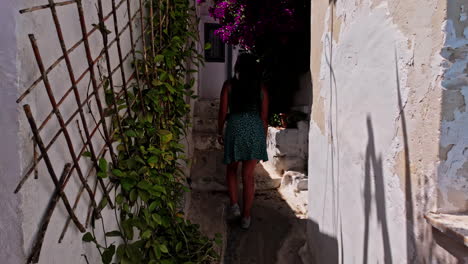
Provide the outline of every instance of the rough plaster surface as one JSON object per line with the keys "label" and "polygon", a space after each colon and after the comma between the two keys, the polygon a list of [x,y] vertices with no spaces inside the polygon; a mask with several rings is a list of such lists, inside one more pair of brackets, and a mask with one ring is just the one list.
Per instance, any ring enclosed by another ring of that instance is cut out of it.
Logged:
{"label": "rough plaster surface", "polygon": [[[444,25],[447,12],[446,1],[363,1],[312,1],[312,30],[311,67],[313,86],[312,118],[309,135],[309,210],[308,245],[318,263],[444,263],[456,263],[456,257],[432,239],[432,230],[423,217],[426,212],[436,209],[436,190],[439,155],[439,141],[444,142],[439,132],[441,128],[444,79],[456,79],[457,83],[464,81],[459,66],[448,75],[441,65],[444,59],[440,54],[444,44]],[[464,147],[455,148],[457,143],[450,141],[441,146],[451,149],[447,156],[451,160],[450,152]],[[464,103],[453,109],[456,121]],[[458,130],[457,134],[461,141],[465,133]],[[459,155],[453,158],[460,161],[467,160]],[[463,57],[458,49],[453,56]]]}
{"label": "rough plaster surface", "polygon": [[468,211],[468,135],[466,132],[468,128],[468,114],[467,110],[468,94],[468,22],[466,19],[467,14],[468,2],[464,1],[450,1],[448,5],[448,17],[443,26],[446,33],[444,47],[441,54],[444,58],[443,65],[444,77],[442,83],[443,90],[440,150],[441,159],[439,170],[438,185],[439,201],[438,205],[439,211],[448,212],[461,212]]}
{"label": "rough plaster surface", "polygon": [[[39,84],[20,105],[16,104],[16,99],[39,75],[28,37],[28,33],[34,33],[46,68],[62,55],[57,38],[50,11],[46,9],[21,15],[18,11],[24,8],[31,7],[33,3],[21,0],[14,3],[10,1],[1,9],[2,35],[0,58],[0,78],[2,82],[1,97],[2,112],[0,122],[3,133],[0,171],[3,183],[0,189],[0,195],[2,214],[0,218],[1,228],[0,255],[3,263],[24,263],[35,239],[40,221],[46,209],[55,187],[42,161],[38,167],[38,179],[30,179],[18,194],[12,194],[21,177],[32,164],[33,149],[32,134],[22,109],[23,104],[29,104],[38,123],[43,121],[52,109],[43,84]],[[68,215],[61,201],[59,202],[50,222],[43,246],[39,263],[86,263],[82,254],[86,254],[90,263],[100,263],[100,257],[95,247],[80,240],[82,236],[72,224],[60,245],[57,242]],[[68,48],[82,38],[75,4],[62,7],[57,7],[66,44]],[[71,87],[64,61],[48,75],[57,101]],[[71,161],[64,139],[61,135],[49,152],[56,174],[60,175],[65,163]],[[87,64],[83,47],[79,47],[69,55],[77,78],[87,68]],[[92,24],[97,22],[97,12],[93,1],[83,1],[88,31],[92,28]],[[81,185],[75,171],[65,190],[72,204]],[[58,121],[54,116],[41,132],[42,138],[47,144],[58,129]],[[77,207],[76,213],[81,222],[85,222],[89,204],[89,198],[85,192]],[[74,97],[72,93],[59,108],[66,120],[76,108]],[[82,145],[75,118],[68,127],[76,153]],[[107,232],[117,229],[113,210],[105,209],[102,213]],[[95,33],[89,38],[93,57],[98,55],[102,46],[100,33]],[[121,36],[122,50],[124,56],[130,50],[129,29]],[[77,85],[82,99],[86,96],[89,80],[88,75]],[[122,8],[117,12],[120,29],[128,22],[126,9]],[[116,67],[118,63],[117,49],[115,44],[110,51],[112,68]],[[96,223],[96,234],[99,241],[103,243],[103,232],[100,221]],[[79,162],[86,176],[91,165],[89,160],[83,159]],[[97,152],[104,144],[103,140],[98,136],[93,138],[94,147]],[[109,19],[105,26],[112,31],[108,38],[113,39],[115,34],[113,20]],[[114,82],[118,87],[122,82],[119,70],[114,75]],[[130,60],[125,63],[126,78],[131,74]],[[104,5],[104,13],[108,14],[112,9],[108,0]],[[134,40],[140,30],[139,25],[134,25]],[[100,189],[95,197],[97,202],[101,201],[102,195]],[[94,127],[91,117],[87,115],[88,127]],[[97,116],[95,102],[91,101],[93,111]],[[134,13],[137,9],[137,2],[132,2]],[[89,184],[93,188],[96,182],[90,179]],[[106,73],[105,66],[102,73]]]}
{"label": "rough plaster surface", "polygon": [[0,217],[0,258],[3,263],[20,263],[24,258],[24,252],[22,248],[22,234],[21,227],[22,215],[19,208],[21,201],[19,196],[13,194],[14,186],[18,178],[20,171],[20,166],[18,150],[19,139],[18,134],[17,110],[15,100],[17,96],[17,72],[16,61],[17,57],[16,48],[17,43],[15,15],[17,7],[16,0],[8,1],[3,2],[0,12],[0,22],[2,25],[0,32],[2,39],[0,43],[0,103],[2,107],[0,114],[0,127],[2,131],[2,136],[0,139],[0,144],[2,148],[0,155],[0,177],[2,184],[0,184],[0,208],[1,212]]}

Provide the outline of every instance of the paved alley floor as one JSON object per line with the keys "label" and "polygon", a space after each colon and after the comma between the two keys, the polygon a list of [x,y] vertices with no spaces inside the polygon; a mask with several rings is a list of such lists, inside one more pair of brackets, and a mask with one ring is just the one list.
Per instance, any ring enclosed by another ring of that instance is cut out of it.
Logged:
{"label": "paved alley floor", "polygon": [[252,223],[249,230],[240,229],[239,221],[226,220],[225,214],[228,203],[227,194],[222,192],[200,192],[194,191],[191,195],[191,201],[187,215],[190,220],[200,225],[202,231],[209,236],[213,236],[217,233],[223,234],[224,246],[218,249],[222,257],[221,263],[228,264],[302,264],[299,254],[300,248],[305,244],[305,220],[299,219],[279,194],[276,189],[257,192],[252,213]]}

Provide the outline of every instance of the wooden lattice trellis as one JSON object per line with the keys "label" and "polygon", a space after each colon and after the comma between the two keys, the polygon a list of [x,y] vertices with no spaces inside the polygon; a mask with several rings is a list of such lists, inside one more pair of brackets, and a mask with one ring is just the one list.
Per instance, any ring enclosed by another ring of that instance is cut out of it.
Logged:
{"label": "wooden lattice trellis", "polygon": [[[40,155],[35,152],[32,165],[23,176],[14,193],[19,192],[23,185],[32,175],[37,174],[37,167],[39,162],[43,161],[54,184],[55,188],[45,213],[42,219],[30,254],[28,258],[28,263],[38,263],[43,242],[51,217],[58,202],[62,200],[69,215],[58,241],[61,242],[71,222],[83,233],[86,229],[92,212],[99,217],[99,208],[95,198],[97,189],[97,184],[92,188],[87,180],[99,170],[98,160],[108,152],[114,164],[116,163],[116,151],[113,147],[112,142],[113,133],[106,120],[104,108],[101,97],[104,82],[107,82],[111,90],[126,101],[128,107],[124,115],[132,115],[130,109],[136,100],[132,101],[127,91],[132,81],[136,80],[137,87],[140,77],[135,70],[131,74],[125,72],[124,65],[130,59],[135,60],[137,44],[141,41],[145,45],[146,30],[153,24],[145,25],[143,2],[139,0],[139,9],[132,13],[130,0],[111,0],[112,9],[109,14],[103,14],[102,0],[97,0],[98,23],[90,31],[81,0],[73,0],[56,3],[52,0],[48,0],[48,4],[20,10],[21,14],[49,9],[57,35],[62,55],[47,68],[42,58],[38,43],[34,35],[30,33],[29,38],[40,75],[18,98],[17,103],[21,103],[42,82],[53,110],[42,121],[35,120],[31,107],[25,103],[23,107],[34,137],[34,145],[38,147]],[[75,5],[78,16],[82,35],[80,40],[68,48],[64,39],[61,22],[57,14],[60,7]],[[64,61],[70,82],[69,87],[60,99],[55,96],[48,75]],[[60,136],[64,136],[71,160],[65,164],[65,168],[55,168],[48,153],[51,148]],[[88,68],[78,75],[72,64],[69,55],[79,47],[84,48]],[[75,211],[84,191],[89,197],[91,202],[85,224],[81,223],[75,213]],[[82,186],[71,204],[65,192],[66,186],[75,171]],[[46,125],[55,116],[59,126],[49,142],[44,142],[41,133]],[[82,146],[74,146],[68,129],[75,119],[82,135]],[[88,127],[87,119],[93,117],[83,109],[93,99],[99,112],[93,127]],[[103,194],[110,206],[114,207],[109,194],[114,186],[110,181],[106,182],[98,177],[97,181]],[[73,113],[66,119],[62,116],[61,108],[72,93],[75,105]],[[78,84],[84,80],[88,75],[92,89],[83,100],[78,89]],[[84,152],[89,152],[94,170],[89,170],[86,176],[79,162],[84,156]],[[121,36],[127,29],[130,33],[131,48],[127,54],[122,54]],[[96,72],[97,63],[100,59],[105,60],[106,72],[107,77],[105,81],[99,79]],[[124,26],[119,28],[117,12],[120,8],[126,8],[128,20]],[[111,68],[109,49],[116,45],[118,56],[118,64],[116,68]],[[101,33],[103,47],[91,47],[89,39],[92,35]],[[115,37],[109,41],[105,22],[113,18]],[[92,138],[102,133],[105,143],[101,149],[96,150]],[[119,91],[114,83],[113,74],[120,72],[122,85]],[[139,23],[141,31],[138,38],[134,38],[133,23]],[[97,57],[93,58],[92,49],[101,49]],[[55,169],[63,169],[59,178]],[[138,96],[142,97],[140,87],[138,87]],[[143,48],[143,56],[147,55]],[[113,109],[118,111],[115,104]]]}

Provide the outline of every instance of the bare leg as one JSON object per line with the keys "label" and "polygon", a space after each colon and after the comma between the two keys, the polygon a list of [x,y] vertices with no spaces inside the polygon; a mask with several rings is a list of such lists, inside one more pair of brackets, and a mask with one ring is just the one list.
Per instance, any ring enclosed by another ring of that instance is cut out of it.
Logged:
{"label": "bare leg", "polygon": [[237,174],[237,170],[239,163],[240,162],[234,162],[232,163],[227,165],[226,179],[231,206],[238,203],[238,185]]}
{"label": "bare leg", "polygon": [[243,187],[243,204],[244,202],[243,211],[243,216],[246,217],[250,217],[251,210],[253,203],[255,190],[254,183],[254,177],[253,172],[257,163],[257,160],[249,160],[247,161],[243,161],[242,167]]}

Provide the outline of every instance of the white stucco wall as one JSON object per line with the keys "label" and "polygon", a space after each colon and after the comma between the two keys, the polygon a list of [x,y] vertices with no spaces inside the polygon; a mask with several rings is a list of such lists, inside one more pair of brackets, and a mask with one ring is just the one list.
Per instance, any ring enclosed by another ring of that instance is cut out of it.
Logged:
{"label": "white stucco wall", "polygon": [[[199,74],[199,95],[201,99],[218,99],[224,82],[227,78],[228,56],[228,45],[225,45],[225,62],[206,62],[200,67]],[[200,42],[202,48],[200,52],[204,55],[204,51],[203,49],[205,41],[205,36],[204,23],[219,23],[209,15],[208,8],[213,5],[211,0],[204,3],[197,5],[197,13],[200,19],[199,26]],[[234,70],[234,65],[239,51],[239,47],[233,47],[232,54],[232,70]]]}
{"label": "white stucco wall", "polygon": [[[227,77],[227,44],[225,47],[225,62],[205,62],[203,66],[200,68],[199,75],[199,83],[200,81],[199,94],[200,98],[205,99],[212,99],[219,98],[222,86]],[[204,23],[217,23],[207,13],[203,12],[200,18],[200,24],[199,29],[201,46],[204,47],[205,39]],[[201,9],[205,11],[205,5],[207,4],[202,4]],[[202,48],[202,54],[204,54],[204,50]]]}
{"label": "white stucco wall", "polygon": [[[2,181],[0,196],[2,203],[0,255],[4,263],[24,263],[33,245],[41,219],[46,209],[55,188],[43,162],[38,163],[38,179],[30,178],[17,195],[12,193],[20,179],[32,165],[33,149],[31,130],[24,114],[22,106],[26,103],[30,105],[37,123],[41,123],[52,109],[42,82],[19,104],[15,102],[19,95],[27,89],[40,75],[28,37],[30,33],[34,33],[46,68],[62,55],[50,10],[46,9],[20,15],[19,10],[33,6],[30,1],[9,1],[1,8],[2,36],[0,58],[1,99],[2,109],[0,126],[3,131],[0,169]],[[85,263],[84,253],[90,263],[100,263],[100,257],[94,245],[81,242],[82,235],[72,222],[61,244],[57,243],[68,215],[61,200],[53,214],[43,245],[39,263]],[[57,8],[67,48],[69,48],[82,38],[76,4]],[[65,63],[63,60],[48,76],[57,102],[71,86]],[[70,155],[62,134],[49,152],[56,173],[59,178],[66,162],[71,162]],[[69,55],[77,79],[87,68],[84,46],[81,45]],[[88,31],[98,22],[95,1],[83,1]],[[75,170],[65,190],[72,206],[81,185]],[[54,115],[40,133],[46,145],[59,129],[57,120]],[[78,114],[67,127],[77,154],[82,144],[76,121],[80,119]],[[81,223],[85,223],[90,201],[88,194],[84,192],[75,212]],[[66,121],[76,109],[75,99],[72,92],[59,108]],[[110,208],[105,208],[102,213],[105,226],[107,232],[117,229],[114,213]],[[102,48],[101,36],[98,30],[89,38],[93,58],[97,57]],[[122,52],[124,56],[130,51],[130,37],[128,27],[121,37]],[[120,30],[128,21],[127,10],[124,4],[117,12]],[[89,81],[89,73],[78,85],[82,102],[86,97]],[[118,65],[117,47],[115,43],[110,50],[112,70]],[[80,164],[85,177],[91,167],[90,160],[82,157]],[[95,222],[97,239],[104,244],[101,220]],[[116,36],[112,17],[106,21],[106,26],[112,33],[108,36],[111,41]],[[97,132],[93,140],[95,152],[99,151],[104,143]],[[127,80],[133,71],[130,65],[131,55],[124,67]],[[119,70],[112,76],[117,87],[123,85]],[[111,1],[103,1],[105,16],[111,12]],[[141,34],[137,19],[133,26],[135,39]],[[94,126],[91,116],[86,113],[86,119],[91,131]],[[98,204],[103,196],[99,185],[95,199]],[[138,10],[138,1],[131,1],[133,14]],[[96,184],[93,175],[88,182],[92,189]],[[97,116],[95,101],[91,100],[93,112]],[[105,64],[101,60],[103,75],[107,75]],[[108,239],[109,245],[113,241]]]}
{"label": "white stucco wall", "polygon": [[[431,228],[423,218],[425,212],[437,210],[437,196],[439,160],[439,141],[444,142],[440,122],[445,114],[442,104],[444,87],[442,79],[449,77],[448,72],[460,75],[460,68],[445,71],[442,65],[444,59],[440,54],[445,43],[454,43],[444,39],[450,33],[445,26],[447,14],[447,1],[337,1],[312,1],[312,48],[311,67],[313,86],[313,100],[309,139],[309,238],[308,245],[319,263],[457,263],[456,257],[443,248],[433,239]],[[454,112],[460,125],[456,136],[445,142],[456,140],[465,142],[466,126],[458,112]],[[460,154],[464,145],[460,144],[454,157],[449,158],[466,162],[466,156]],[[450,176],[452,185],[461,178]],[[452,168],[460,168],[462,162]],[[452,143],[440,143],[444,146]]]}
{"label": "white stucco wall", "polygon": [[22,232],[21,227],[22,215],[20,209],[21,197],[12,193],[20,174],[20,165],[18,149],[19,140],[18,133],[18,113],[17,106],[15,102],[17,95],[17,66],[16,61],[17,57],[16,48],[17,43],[16,32],[17,28],[15,22],[17,10],[17,1],[13,0],[8,0],[3,2],[0,11],[0,34],[1,38],[0,45],[0,104],[2,107],[0,113],[0,126],[2,133],[0,140],[0,145],[3,149],[0,153],[0,179],[2,183],[0,186],[0,208],[1,212],[0,217],[0,258],[3,263],[20,263],[24,258],[24,251],[22,247]]}

